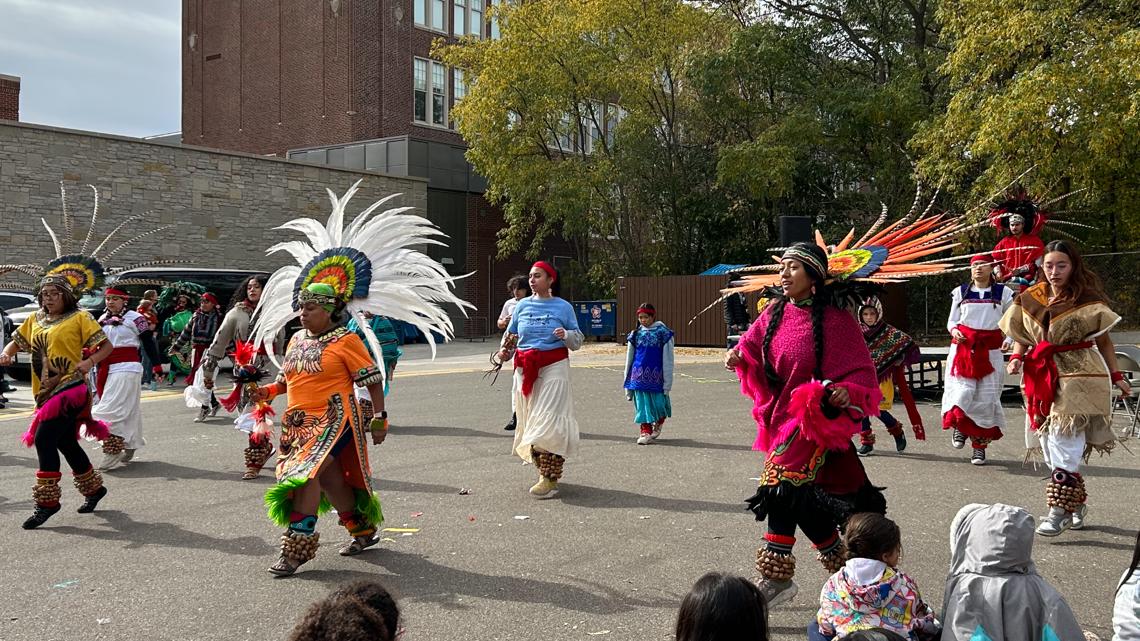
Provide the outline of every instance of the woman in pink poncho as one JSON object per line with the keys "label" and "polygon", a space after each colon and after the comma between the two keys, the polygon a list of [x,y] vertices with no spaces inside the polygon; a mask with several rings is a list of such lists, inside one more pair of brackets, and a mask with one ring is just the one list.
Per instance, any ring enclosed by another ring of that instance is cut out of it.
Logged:
{"label": "woman in pink poncho", "polygon": [[876,371],[859,326],[852,314],[839,306],[837,287],[827,283],[828,258],[822,249],[812,244],[796,243],[783,254],[780,291],[734,349],[726,353],[725,366],[738,372],[743,393],[753,400],[758,433],[754,448],[766,453],[759,489],[747,502],[759,521],[768,521],[764,547],[757,550],[756,568],[761,576],[758,584],[772,608],[795,596],[793,545],[797,526],[811,540],[824,567],[832,574],[846,562],[846,552],[839,534],[849,515],[856,512],[885,513],[886,503],[881,491],[870,483],[850,438],[860,432],[862,417],[876,414],[881,397]]}

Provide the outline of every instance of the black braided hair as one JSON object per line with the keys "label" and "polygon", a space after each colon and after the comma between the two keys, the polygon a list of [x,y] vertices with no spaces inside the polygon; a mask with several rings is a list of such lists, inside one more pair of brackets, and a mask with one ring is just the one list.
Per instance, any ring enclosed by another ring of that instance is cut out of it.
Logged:
{"label": "black braided hair", "polygon": [[782,318],[788,299],[781,294],[770,305],[770,313],[763,342],[764,371],[769,387],[773,389],[779,389],[782,383],[771,361],[769,354],[770,346]]}
{"label": "black braided hair", "polygon": [[813,371],[813,377],[818,381],[824,381],[824,376],[822,367],[824,355],[824,317],[826,306],[825,300],[812,300],[812,328],[814,344],[815,367]]}
{"label": "black braided hair", "polygon": [[[805,271],[812,280],[814,291],[811,304],[812,308],[812,325],[815,360],[813,375],[817,380],[823,380],[822,367],[824,348],[824,314],[826,306],[834,302],[829,289],[824,283],[827,274],[820,274],[811,266],[804,262]],[[772,304],[772,309],[766,329],[763,346],[765,376],[771,389],[778,389],[783,384],[772,364],[769,355],[769,349],[789,299],[781,293]],[[822,265],[826,266],[828,262],[826,252],[813,243],[797,243],[792,246],[799,250],[813,254]]]}

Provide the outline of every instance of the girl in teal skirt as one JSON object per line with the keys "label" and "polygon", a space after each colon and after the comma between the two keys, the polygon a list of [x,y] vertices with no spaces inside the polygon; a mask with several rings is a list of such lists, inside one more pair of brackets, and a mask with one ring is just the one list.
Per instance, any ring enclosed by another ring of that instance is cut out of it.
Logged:
{"label": "girl in teal skirt", "polygon": [[672,415],[669,394],[673,381],[674,349],[674,332],[663,323],[656,320],[656,310],[651,303],[643,303],[638,309],[639,326],[627,336],[627,352],[624,382],[627,400],[633,401],[635,409],[635,421],[640,427],[640,433],[637,443],[644,446],[659,438],[664,421]]}

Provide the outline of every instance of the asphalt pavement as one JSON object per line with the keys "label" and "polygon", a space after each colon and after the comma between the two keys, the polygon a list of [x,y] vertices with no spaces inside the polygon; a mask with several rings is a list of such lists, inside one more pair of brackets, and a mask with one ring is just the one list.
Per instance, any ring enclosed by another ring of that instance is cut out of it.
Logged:
{"label": "asphalt pavement", "polygon": [[[370,450],[386,519],[383,543],[356,558],[339,557],[335,547],[347,536],[331,514],[318,523],[323,545],[317,557],[291,578],[275,579],[264,570],[274,561],[280,531],[266,519],[261,497],[272,482],[268,469],[258,481],[240,481],[244,436],[222,417],[198,425],[180,397],[170,391],[148,394],[143,406],[147,445],[127,468],[105,474],[110,493],[94,515],[75,514],[80,499],[69,483],[63,490],[64,509],[39,530],[23,531],[18,525],[30,512],[35,456],[18,441],[28,421],[20,392],[0,417],[0,524],[7,545],[0,567],[0,640],[105,639],[282,640],[308,605],[342,582],[364,578],[381,580],[399,598],[406,641],[603,639],[667,641],[682,597],[704,572],[715,570],[751,576],[754,553],[764,531],[742,504],[753,491],[761,460],[750,448],[756,429],[733,375],[720,368],[716,351],[680,350],[672,398],[675,414],[656,445],[637,446],[631,407],[620,390],[623,349],[595,345],[572,357],[575,410],[582,429],[581,455],[567,462],[560,499],[536,500],[526,493],[536,473],[510,453],[511,435],[501,429],[510,413],[507,375],[492,387],[480,374],[493,343],[450,345],[434,362],[426,359],[426,347],[412,346],[397,372],[388,404],[393,427],[387,442]],[[899,454],[880,425],[880,451],[865,461],[873,481],[888,488],[889,515],[903,528],[903,570],[914,576],[926,599],[939,611],[949,556],[948,527],[957,509],[970,502],[1004,502],[1044,513],[1043,469],[1023,466],[1019,410],[1009,407],[1010,435],[992,446],[989,466],[970,466],[968,452],[950,449],[936,405],[920,406],[930,437]],[[1090,500],[1089,528],[1034,542],[1038,570],[1065,595],[1085,628],[1108,640],[1113,590],[1132,553],[1140,512],[1134,496],[1140,461],[1122,448],[1108,458],[1095,458],[1086,469]],[[799,596],[770,617],[775,639],[802,639],[826,576],[805,539],[797,544]]]}

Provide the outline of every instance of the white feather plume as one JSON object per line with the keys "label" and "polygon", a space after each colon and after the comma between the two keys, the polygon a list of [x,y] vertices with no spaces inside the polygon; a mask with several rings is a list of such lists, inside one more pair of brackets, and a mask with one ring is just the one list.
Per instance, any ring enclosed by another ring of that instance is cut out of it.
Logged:
{"label": "white feather plume", "polygon": [[454,327],[444,305],[452,305],[465,314],[475,307],[452,292],[457,280],[470,275],[453,276],[437,261],[419,249],[428,245],[446,246],[446,235],[428,219],[412,213],[413,207],[397,207],[378,212],[381,207],[400,194],[394,194],[373,203],[365,209],[345,228],[344,221],[347,205],[361,184],[358,180],[342,197],[328,190],[332,210],[326,224],[310,218],[293,219],[276,228],[301,232],[307,239],[282,242],[270,247],[267,253],[287,252],[298,264],[282,267],[269,277],[253,316],[254,325],[251,338],[257,347],[264,345],[271,359],[280,366],[273,348],[274,337],[292,320],[301,315],[292,307],[296,284],[306,265],[321,252],[339,247],[353,248],[365,255],[371,264],[371,278],[367,295],[350,300],[345,307],[365,334],[366,342],[374,354],[381,354],[380,343],[363,316],[364,312],[410,323],[424,334],[435,357],[437,333],[448,340],[454,337]]}

